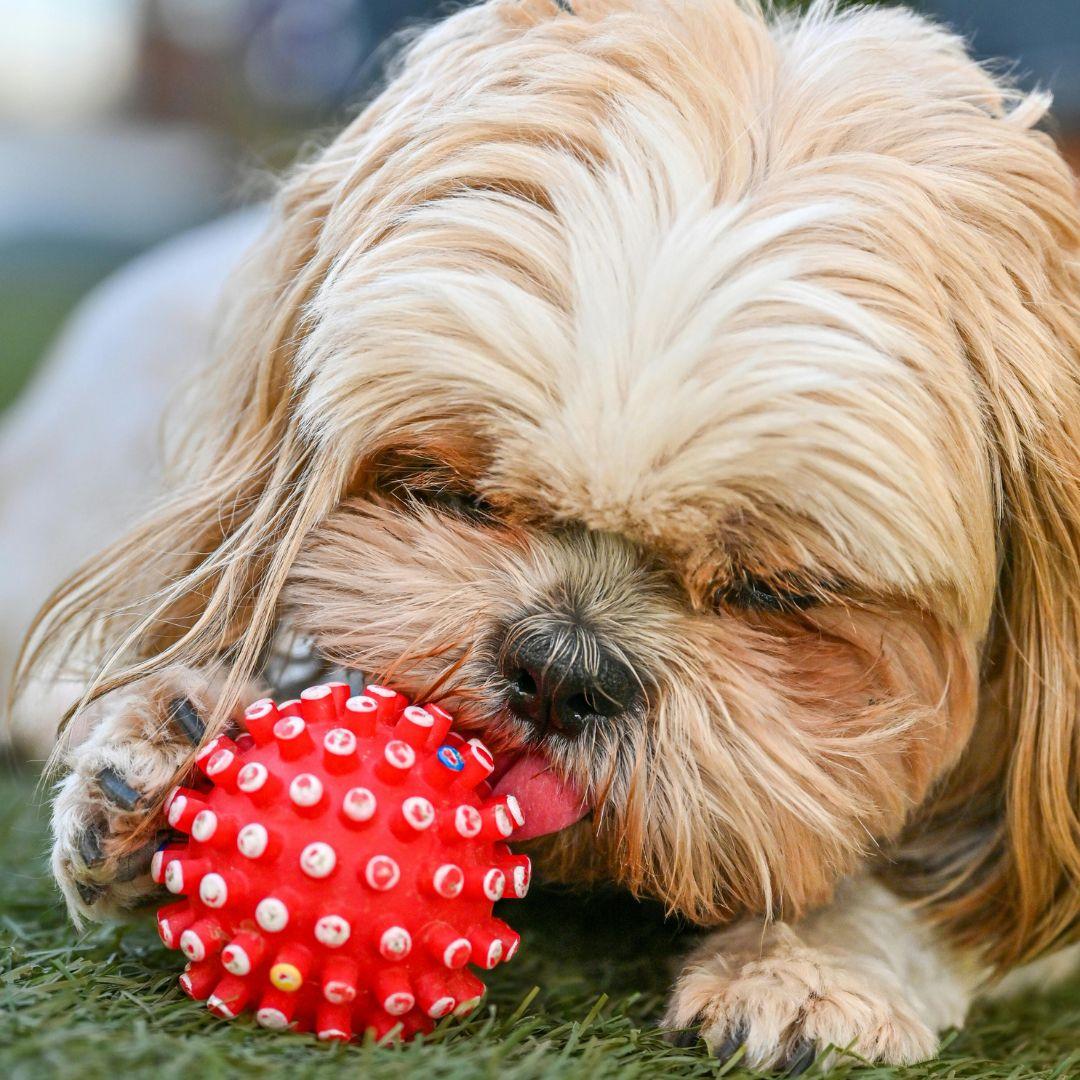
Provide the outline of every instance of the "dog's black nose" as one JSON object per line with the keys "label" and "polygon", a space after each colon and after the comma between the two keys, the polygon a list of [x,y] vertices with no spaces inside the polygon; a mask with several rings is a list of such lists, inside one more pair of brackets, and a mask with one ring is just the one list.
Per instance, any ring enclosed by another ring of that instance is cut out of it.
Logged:
{"label": "dog's black nose", "polygon": [[574,632],[559,628],[549,634],[533,632],[509,643],[501,658],[502,673],[508,684],[508,702],[512,713],[541,731],[554,730],[566,735],[574,735],[599,718],[617,716],[632,707],[638,700],[638,683],[630,666],[593,641],[574,640]]}

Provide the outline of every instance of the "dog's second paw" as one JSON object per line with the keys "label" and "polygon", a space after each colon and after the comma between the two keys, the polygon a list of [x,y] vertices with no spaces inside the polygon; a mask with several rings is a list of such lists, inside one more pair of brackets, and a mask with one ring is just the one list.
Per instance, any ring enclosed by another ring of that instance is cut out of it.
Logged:
{"label": "dog's second paw", "polygon": [[677,982],[665,1021],[678,1045],[689,1045],[703,1038],[714,1056],[726,1061],[742,1049],[745,1065],[794,1077],[806,1071],[816,1061],[825,1069],[846,1051],[868,1061],[893,1065],[911,1064],[934,1056],[938,1045],[937,1034],[921,1019],[895,975],[863,958],[806,947],[787,927],[777,926],[766,933],[759,953],[726,953],[709,949],[693,958]]}
{"label": "dog's second paw", "polygon": [[180,781],[193,746],[202,739],[204,722],[213,702],[208,682],[191,670],[177,668],[102,698],[74,722],[85,734],[81,741],[74,739],[65,754],[66,775],[59,781],[52,802],[52,870],[74,920],[116,917],[138,906],[156,891],[149,872],[153,853],[169,833],[165,820],[146,821],[151,808],[160,804],[163,793]]}

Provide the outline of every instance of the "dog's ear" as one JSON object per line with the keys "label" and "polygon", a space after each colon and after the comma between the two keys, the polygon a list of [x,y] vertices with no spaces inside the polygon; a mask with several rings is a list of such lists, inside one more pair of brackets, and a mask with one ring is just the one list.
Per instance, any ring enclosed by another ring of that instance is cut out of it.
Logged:
{"label": "dog's ear", "polygon": [[184,408],[177,411],[171,495],[133,530],[70,578],[49,600],[31,631],[20,664],[18,690],[31,678],[45,677],[53,662],[72,665],[72,656],[100,656],[102,644],[111,656],[104,669],[73,672],[91,683],[87,701],[171,663],[207,665],[244,638],[237,651],[237,686],[252,672],[273,616],[274,599],[300,537],[331,501],[336,478],[305,442],[295,421],[296,391],[290,373],[292,355],[303,330],[304,306],[323,274],[317,243],[330,192],[310,165],[281,187],[270,228],[233,284],[235,303],[227,305],[216,364],[192,382]]}
{"label": "dog's ear", "polygon": [[990,117],[962,133],[968,144],[938,193],[949,207],[956,231],[941,244],[942,269],[957,333],[970,361],[986,419],[999,499],[999,581],[996,608],[984,656],[983,688],[975,734],[955,774],[912,834],[922,877],[908,880],[907,889],[923,896],[957,939],[1003,970],[1066,940],[1080,932],[1080,217],[1075,180],[1048,137],[1029,128],[1041,113],[1038,103],[1027,100],[1013,113]]}
{"label": "dog's ear", "polygon": [[[986,695],[979,720],[986,728],[975,745],[972,766],[985,770],[998,814],[990,864],[980,868],[962,908],[977,904],[993,935],[980,928],[980,949],[992,940],[992,959],[1004,968],[1036,955],[1080,932],[1080,388],[1080,251],[1073,212],[1072,252],[1052,263],[1045,281],[1034,282],[1024,301],[1042,312],[1040,331],[1024,348],[1001,337],[1000,350],[1015,349],[1011,388],[1003,387],[1014,428],[999,447],[1003,504],[1000,578],[997,610],[986,659]],[[996,332],[1007,336],[1010,327],[1002,324]]]}
{"label": "dog's ear", "polygon": [[[272,628],[278,596],[303,535],[333,506],[345,480],[346,466],[305,434],[301,406],[304,388],[295,371],[311,302],[350,237],[342,235],[343,219],[356,218],[356,194],[347,190],[377,168],[380,125],[408,91],[404,76],[358,117],[333,144],[292,171],[275,194],[264,234],[229,284],[211,366],[192,381],[184,406],[168,418],[172,475],[167,499],[126,535],[79,570],[50,597],[27,634],[15,682],[16,695],[66,664],[89,688],[65,720],[87,702],[173,663],[210,666],[228,653],[232,687],[238,689],[252,675]],[[99,669],[78,670],[75,657],[100,657],[104,649],[108,659]],[[225,687],[221,708],[228,708],[229,687]]]}

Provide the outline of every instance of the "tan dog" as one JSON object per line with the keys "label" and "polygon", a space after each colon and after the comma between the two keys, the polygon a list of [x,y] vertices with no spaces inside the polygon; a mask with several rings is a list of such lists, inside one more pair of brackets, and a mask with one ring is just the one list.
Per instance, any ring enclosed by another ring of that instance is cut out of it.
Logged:
{"label": "tan dog", "polygon": [[189,737],[219,723],[257,675],[275,628],[307,634],[322,658],[384,675],[411,692],[444,696],[513,763],[501,783],[518,791],[539,841],[542,870],[573,881],[607,876],[717,931],[690,961],[674,988],[667,1024],[700,1032],[722,1056],[744,1042],[752,1065],[802,1067],[830,1044],[896,1064],[932,1055],[941,1029],[962,1022],[970,997],[1005,971],[1068,942],[1080,917],[1080,219],[1074,182],[1048,137],[1033,130],[1047,103],[995,83],[945,31],[900,10],[767,18],[748,0],[577,0],[571,12],[550,0],[488,0],[420,36],[387,89],[326,150],[284,182],[267,237],[238,284],[216,371],[200,389],[173,496],[153,518],[73,580],[48,609],[34,665],[78,647],[109,659],[92,681],[55,804],[55,871],[75,914],[99,918],[144,899],[148,814],[190,756]]}

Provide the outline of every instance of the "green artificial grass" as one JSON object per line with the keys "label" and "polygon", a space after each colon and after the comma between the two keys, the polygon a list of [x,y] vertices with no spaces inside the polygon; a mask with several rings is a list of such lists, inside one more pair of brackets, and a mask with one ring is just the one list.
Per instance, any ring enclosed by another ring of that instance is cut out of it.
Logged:
{"label": "green artificial grass", "polygon": [[[685,930],[661,919],[654,908],[611,893],[579,896],[541,888],[503,912],[526,936],[515,962],[490,974],[487,1005],[470,1021],[446,1021],[433,1035],[405,1047],[323,1045],[308,1036],[267,1033],[245,1018],[231,1023],[216,1020],[177,989],[178,956],[160,946],[149,916],[129,926],[95,928],[78,938],[67,923],[45,870],[46,814],[37,797],[34,776],[9,770],[0,778],[0,1077],[7,1079],[141,1077],[192,1080],[259,1075],[441,1080],[556,1078],[619,1080],[666,1076],[747,1078],[753,1074],[712,1061],[701,1047],[682,1051],[667,1045],[653,1028],[671,975],[671,959],[692,940]],[[966,1031],[949,1039],[941,1059],[920,1067],[897,1069],[843,1065],[831,1075],[862,1080],[912,1080],[916,1078],[1012,1080],[1080,1078],[1080,982],[1049,995],[978,1009]]]}

